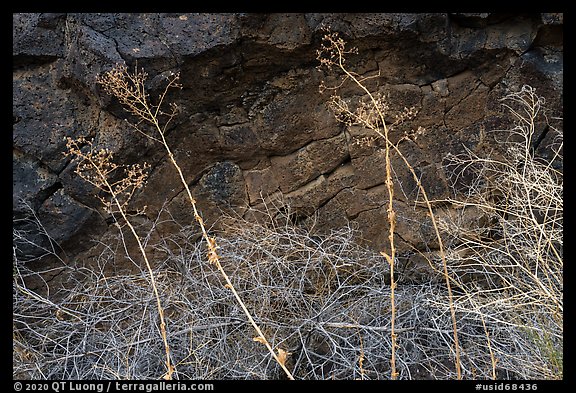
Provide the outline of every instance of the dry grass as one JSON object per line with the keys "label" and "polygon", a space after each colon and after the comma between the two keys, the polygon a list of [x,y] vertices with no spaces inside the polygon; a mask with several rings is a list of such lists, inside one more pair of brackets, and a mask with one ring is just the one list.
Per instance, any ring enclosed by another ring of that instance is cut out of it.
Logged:
{"label": "dry grass", "polygon": [[[323,238],[313,236],[304,228],[274,225],[272,219],[266,224],[229,221],[231,225],[228,235],[220,239],[223,266],[231,273],[236,287],[273,346],[285,348],[287,355],[286,364],[298,379],[388,379],[391,342],[389,271],[374,262],[379,256],[357,245],[352,228],[346,227]],[[155,301],[144,270],[136,273],[110,274],[106,267],[114,262],[114,255],[105,248],[98,259],[98,266],[77,270],[73,287],[59,294],[58,305],[31,293],[22,280],[14,280],[14,325],[19,333],[14,336],[15,375],[37,378],[88,379],[115,378],[139,379],[160,377],[164,372]],[[174,378],[191,379],[277,379],[285,375],[276,362],[267,361],[258,343],[252,340],[251,326],[245,323],[243,311],[218,272],[206,265],[202,244],[190,240],[198,234],[194,228],[182,227],[179,233],[148,246],[166,258],[153,270],[167,320],[168,338],[177,371]],[[443,342],[446,338],[445,298],[442,289],[431,285],[401,287],[397,293],[399,320],[396,331],[402,343],[398,348],[399,378],[410,378],[438,369],[447,377],[452,375],[444,365],[450,357]],[[420,335],[434,338],[413,340]]]}
{"label": "dry grass", "polygon": [[[386,379],[391,376],[390,271],[377,262],[381,258],[378,254],[359,247],[354,229],[346,227],[323,237],[314,236],[307,228],[276,224],[278,219],[270,217],[268,222],[260,224],[230,220],[227,234],[219,239],[223,267],[234,277],[234,285],[273,346],[284,348],[288,354],[286,364],[296,379]],[[129,273],[108,273],[116,257],[110,251],[123,243],[119,237],[108,241],[95,266],[82,268],[76,273],[74,285],[55,296],[62,299],[56,304],[33,293],[17,278],[14,285],[14,326],[18,328],[14,337],[14,374],[31,378],[96,379],[114,378],[139,379],[159,378],[165,371],[161,355],[163,351],[158,329],[158,315],[145,270]],[[199,234],[195,227],[181,227],[179,232],[147,245],[158,257],[154,273],[167,318],[168,338],[177,372],[173,377],[183,379],[278,379],[286,376],[278,364],[265,355],[260,344],[252,340],[252,327],[245,322],[244,314],[219,272],[206,265],[204,246],[193,239]],[[469,290],[455,298],[462,355],[462,370],[465,378],[525,378],[558,378],[552,366],[560,353],[561,331],[545,329],[546,315],[525,304],[520,296],[512,297],[502,290]],[[399,379],[457,379],[452,362],[452,324],[447,295],[439,274],[424,283],[402,284],[396,291],[398,318],[395,330],[398,337],[397,370]],[[464,272],[455,259],[450,259],[450,272],[456,277]],[[530,317],[535,324],[532,329],[525,321],[512,319],[511,315]],[[471,266],[467,271],[482,272],[484,268]]]}

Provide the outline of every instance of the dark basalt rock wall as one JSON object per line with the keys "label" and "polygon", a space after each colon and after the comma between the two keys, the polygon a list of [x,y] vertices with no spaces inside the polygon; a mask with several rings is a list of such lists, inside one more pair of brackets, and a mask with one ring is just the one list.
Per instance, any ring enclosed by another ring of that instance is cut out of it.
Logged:
{"label": "dark basalt rock wall", "polygon": [[[563,37],[563,14],[13,14],[13,210],[16,229],[27,233],[39,245],[48,241],[28,219],[34,212],[52,238],[58,242],[69,258],[89,248],[92,240],[112,229],[91,188],[73,173],[74,166],[64,154],[66,136],[93,137],[97,145],[111,149],[119,163],[150,162],[152,168],[148,182],[133,201],[134,209],[147,205],[145,220],[154,218],[163,206],[180,225],[194,222],[177,175],[160,146],[133,131],[124,120],[128,114],[96,84],[96,77],[118,63],[144,68],[150,77],[148,87],[152,98],[162,90],[165,72],[180,72],[182,89],[171,91],[168,100],[181,107],[167,138],[194,192],[207,224],[215,224],[225,211],[256,220],[265,202],[290,204],[295,222],[315,214],[320,233],[353,221],[372,248],[384,247],[386,224],[383,153],[379,142],[362,144],[372,136],[367,129],[339,125],[325,105],[329,97],[318,92],[322,78],[316,58],[324,25],[338,32],[360,53],[349,58],[350,68],[365,76],[380,71],[380,77],[369,80],[369,88],[388,93],[392,111],[414,106],[419,112],[405,127],[426,129],[416,142],[402,141],[402,150],[419,173],[432,200],[449,196],[449,176],[442,163],[446,154],[481,148],[480,130],[506,125],[498,100],[508,90],[529,84],[545,97],[551,112],[562,113]],[[414,210],[409,201],[417,195],[412,178],[397,158],[396,174],[404,192],[397,192],[399,249],[433,247],[434,237],[427,229],[425,211]],[[41,249],[22,243],[18,247],[22,259],[41,255]],[[539,152],[546,155],[546,137]]]}

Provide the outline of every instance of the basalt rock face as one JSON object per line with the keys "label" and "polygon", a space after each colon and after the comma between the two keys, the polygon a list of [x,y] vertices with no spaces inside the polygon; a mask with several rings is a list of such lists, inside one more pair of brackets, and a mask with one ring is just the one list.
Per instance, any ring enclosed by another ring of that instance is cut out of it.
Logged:
{"label": "basalt rock face", "polygon": [[[147,206],[140,220],[154,220],[162,209],[174,220],[158,229],[164,233],[194,220],[180,180],[161,145],[136,132],[123,120],[128,116],[116,101],[104,93],[95,78],[119,62],[145,69],[149,76],[147,88],[152,98],[162,91],[167,73],[179,72],[182,89],[170,91],[167,100],[176,103],[180,109],[166,137],[192,189],[206,223],[216,225],[225,212],[255,220],[267,206],[287,205],[295,223],[313,216],[318,233],[352,223],[357,226],[365,242],[376,250],[385,248],[387,224],[385,207],[387,200],[382,142],[366,129],[339,124],[326,106],[329,96],[318,91],[324,75],[317,70],[316,50],[327,25],[360,51],[348,59],[349,68],[363,76],[379,75],[366,81],[371,90],[387,93],[392,112],[413,106],[418,114],[405,125],[406,130],[423,130],[416,141],[401,141],[400,148],[414,167],[431,199],[450,197],[450,175],[442,164],[446,154],[484,148],[480,130],[506,126],[499,100],[506,91],[528,84],[546,98],[549,111],[562,113],[563,59],[562,14],[81,14],[13,14],[13,206],[15,229],[33,239],[35,246],[20,241],[18,251],[20,259],[39,257],[49,242],[30,218],[35,214],[69,259],[93,246],[92,240],[116,229],[94,198],[95,190],[75,175],[73,163],[65,155],[65,136],[93,138],[97,146],[111,149],[118,163],[150,162],[151,172],[145,187],[133,198],[133,210]],[[414,209],[412,202],[417,194],[414,181],[397,156],[392,156],[401,190],[396,193],[399,250],[435,248],[425,209]],[[540,154],[547,154],[547,137],[539,145]],[[350,90],[342,94],[360,94]]]}

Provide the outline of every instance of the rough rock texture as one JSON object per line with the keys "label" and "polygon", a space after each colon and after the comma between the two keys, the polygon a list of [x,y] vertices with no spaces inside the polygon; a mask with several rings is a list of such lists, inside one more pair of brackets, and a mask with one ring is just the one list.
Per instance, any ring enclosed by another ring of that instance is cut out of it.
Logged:
{"label": "rough rock texture", "polygon": [[[377,251],[385,246],[387,224],[382,141],[373,140],[368,130],[340,125],[326,107],[327,95],[318,91],[323,75],[317,70],[316,54],[325,25],[340,33],[360,54],[349,58],[349,67],[363,75],[381,74],[368,82],[370,89],[388,94],[393,111],[414,106],[419,112],[405,127],[426,129],[416,141],[402,141],[401,149],[416,169],[431,199],[449,197],[448,177],[442,164],[445,154],[484,147],[480,129],[495,129],[504,122],[498,100],[505,91],[529,84],[547,99],[548,109],[557,114],[563,110],[563,14],[86,14],[13,14],[13,213],[19,219],[30,217],[29,205],[70,259],[93,245],[90,241],[114,229],[101,210],[93,189],[75,175],[68,158],[64,156],[64,136],[87,136],[113,151],[119,163],[149,162],[153,167],[147,184],[134,198],[134,208],[147,206],[145,219],[153,220],[163,207],[180,226],[194,222],[180,182],[162,147],[131,130],[121,107],[96,85],[96,77],[119,62],[144,68],[150,76],[148,88],[152,97],[162,90],[163,72],[180,72],[182,88],[167,97],[181,108],[167,136],[209,226],[216,224],[224,212],[256,220],[267,204],[288,204],[295,223],[314,215],[319,233],[350,223],[358,227],[365,241]],[[413,208],[416,184],[395,155],[397,182],[398,234],[400,250],[434,249],[434,237],[424,210]],[[41,255],[39,248],[20,243],[21,258]],[[28,220],[17,220],[14,226],[36,237]],[[539,153],[547,154],[545,137]],[[170,224],[158,229],[170,231]],[[400,131],[391,138],[400,139]]]}

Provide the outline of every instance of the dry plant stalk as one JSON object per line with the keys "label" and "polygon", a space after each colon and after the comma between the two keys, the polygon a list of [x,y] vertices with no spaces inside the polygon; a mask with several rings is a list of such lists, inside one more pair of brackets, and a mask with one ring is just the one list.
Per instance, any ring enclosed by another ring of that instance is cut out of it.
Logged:
{"label": "dry plant stalk", "polygon": [[[129,219],[127,211],[127,205],[135,191],[145,183],[147,169],[149,165],[145,164],[141,166],[137,164],[124,168],[126,175],[119,180],[113,181],[113,177],[121,167],[112,161],[112,153],[106,149],[94,150],[91,142],[81,137],[76,140],[68,137],[66,141],[67,151],[65,155],[71,156],[79,161],[74,172],[83,179],[105,193],[109,197],[98,196],[108,213],[112,214],[119,213],[136,242],[141,255],[145,262],[156,301],[160,320],[160,329],[165,351],[166,360],[165,361],[167,370],[164,379],[171,380],[176,368],[171,364],[170,355],[170,348],[167,340],[166,325],[163,309],[154,274],[142,241]],[[84,146],[89,148],[87,152],[82,151]]]}
{"label": "dry plant stalk", "polygon": [[[394,277],[395,254],[394,235],[396,220],[396,216],[393,205],[394,189],[390,157],[390,153],[393,149],[403,161],[413,177],[426,203],[438,241],[444,269],[444,273],[449,299],[449,304],[453,326],[453,332],[455,356],[455,366],[458,379],[461,379],[460,352],[455,312],[452,293],[443,244],[431,205],[424,189],[414,169],[396,145],[389,140],[389,126],[385,120],[385,116],[389,109],[386,98],[380,95],[370,92],[364,83],[367,79],[379,76],[365,77],[349,70],[345,63],[347,55],[357,53],[357,49],[346,49],[344,40],[335,32],[325,32],[321,49],[317,51],[317,57],[320,62],[320,67],[325,67],[330,71],[334,68],[343,75],[339,84],[335,86],[328,86],[321,84],[320,91],[329,90],[333,92],[329,106],[333,111],[337,120],[347,125],[360,125],[372,130],[385,141],[385,164],[386,178],[385,182],[388,194],[387,216],[389,224],[389,231],[388,236],[390,248],[390,253],[381,252],[390,266],[391,294],[391,378],[396,379],[398,375],[396,368],[396,348],[397,337],[395,329],[396,310],[394,292],[396,288],[396,283]],[[359,101],[357,108],[353,110],[343,98],[337,94],[337,90],[344,85],[349,80],[360,89],[368,99]],[[403,112],[397,115],[395,122],[391,125],[398,125],[415,114],[413,109],[406,108]]]}
{"label": "dry plant stalk", "polygon": [[[145,87],[147,76],[145,72],[135,69],[134,73],[130,73],[125,64],[118,64],[98,79],[98,83],[102,86],[107,93],[117,98],[127,111],[138,118],[138,123],[130,123],[136,130],[149,138],[162,144],[166,151],[172,164],[178,173],[192,207],[195,219],[201,228],[202,235],[206,242],[208,250],[208,259],[218,270],[226,282],[225,286],[231,290],[234,296],[250,323],[259,335],[254,340],[264,344],[272,356],[290,379],[294,379],[290,371],[286,368],[285,363],[286,352],[279,348],[277,354],[273,349],[233,285],[228,275],[224,270],[220,262],[220,258],[217,251],[218,247],[215,238],[209,236],[202,218],[197,208],[196,201],[193,196],[183,173],[166,139],[166,129],[178,112],[177,106],[171,102],[169,112],[162,111],[163,103],[170,88],[182,88],[178,83],[179,74],[170,73],[167,77],[167,83],[156,104],[151,103]],[[145,124],[152,127],[152,132],[145,129]]]}

